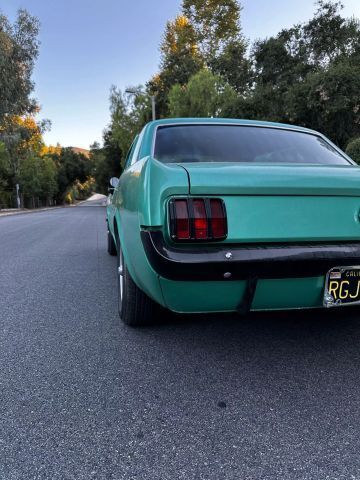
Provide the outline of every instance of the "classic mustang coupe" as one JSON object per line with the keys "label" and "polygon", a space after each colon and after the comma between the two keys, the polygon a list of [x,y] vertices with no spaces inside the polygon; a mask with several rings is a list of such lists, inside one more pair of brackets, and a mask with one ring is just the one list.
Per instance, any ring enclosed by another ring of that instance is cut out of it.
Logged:
{"label": "classic mustang coupe", "polygon": [[119,314],[124,322],[134,326],[146,324],[157,318],[163,308],[178,312],[238,312],[244,314],[251,310],[291,309],[338,306],[360,303],[360,168],[336,146],[321,134],[307,129],[283,124],[223,119],[167,119],[149,123],[135,139],[127,157],[125,167],[120,179],[113,178],[114,195],[107,208],[108,252],[117,256]]}

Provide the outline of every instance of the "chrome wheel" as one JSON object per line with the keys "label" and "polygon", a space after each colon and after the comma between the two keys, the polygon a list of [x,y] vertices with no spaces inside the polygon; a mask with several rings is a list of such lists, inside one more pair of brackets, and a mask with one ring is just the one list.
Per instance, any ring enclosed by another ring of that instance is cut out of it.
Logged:
{"label": "chrome wheel", "polygon": [[127,325],[135,327],[150,324],[160,313],[159,305],[157,304],[140,289],[133,280],[128,270],[121,246],[118,234],[116,237],[117,265],[118,299],[118,310],[121,320]]}
{"label": "chrome wheel", "polygon": [[124,261],[122,251],[120,245],[118,247],[118,263],[117,267],[118,285],[118,304],[119,312],[121,315],[123,299],[124,287]]}

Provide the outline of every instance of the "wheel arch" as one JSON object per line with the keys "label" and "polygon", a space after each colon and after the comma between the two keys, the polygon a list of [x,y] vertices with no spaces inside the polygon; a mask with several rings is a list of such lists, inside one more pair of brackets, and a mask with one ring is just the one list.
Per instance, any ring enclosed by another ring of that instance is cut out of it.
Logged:
{"label": "wheel arch", "polygon": [[123,229],[119,210],[117,208],[113,221],[113,226],[116,248],[118,248],[117,238],[119,238],[122,250],[123,256],[130,274],[133,280],[141,288],[140,282],[138,281],[135,269],[131,260],[131,255],[129,255],[128,246],[125,237]]}
{"label": "wheel arch", "polygon": [[130,275],[136,285],[151,298],[161,305],[166,306],[164,302],[159,280],[157,273],[153,270],[149,263],[142,244],[140,233],[140,230],[137,226],[137,233],[133,230],[132,236],[129,237],[129,232],[125,235],[123,223],[120,214],[121,213],[118,209],[114,217],[114,233],[119,239],[121,246],[124,260]]}

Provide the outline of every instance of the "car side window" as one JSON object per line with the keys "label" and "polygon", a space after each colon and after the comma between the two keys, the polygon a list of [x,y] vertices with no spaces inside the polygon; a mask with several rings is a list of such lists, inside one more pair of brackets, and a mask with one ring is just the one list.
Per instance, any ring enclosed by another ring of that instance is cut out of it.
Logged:
{"label": "car side window", "polygon": [[141,148],[142,141],[144,134],[144,129],[143,129],[140,134],[135,138],[137,138],[136,145],[133,152],[131,157],[130,164],[128,165],[132,165],[139,160],[140,146]]}
{"label": "car side window", "polygon": [[138,137],[138,135],[137,135],[134,140],[130,147],[126,156],[124,167],[124,169],[128,168],[131,164],[132,154],[136,145]]}

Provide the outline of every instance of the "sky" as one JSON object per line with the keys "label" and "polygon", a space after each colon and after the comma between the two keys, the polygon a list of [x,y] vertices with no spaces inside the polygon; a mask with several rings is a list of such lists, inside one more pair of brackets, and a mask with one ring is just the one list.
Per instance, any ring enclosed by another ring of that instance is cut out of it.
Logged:
{"label": "sky", "polygon": [[[166,22],[179,14],[181,0],[1,0],[0,10],[13,21],[18,8],[25,8],[32,14],[38,17],[41,23],[40,41],[41,46],[33,77],[36,85],[34,94],[41,106],[41,118],[51,119],[52,124],[51,131],[45,134],[45,143],[54,145],[59,142],[63,146],[74,146],[87,148],[95,141],[101,142],[103,130],[109,122],[109,89],[113,84],[123,89],[131,85],[144,84],[158,70],[159,58],[159,46]],[[243,11],[241,20],[244,35],[251,41],[276,34],[281,29],[306,20],[312,16],[315,8],[313,0],[242,0]],[[344,16],[360,16],[360,0],[344,0]]]}

